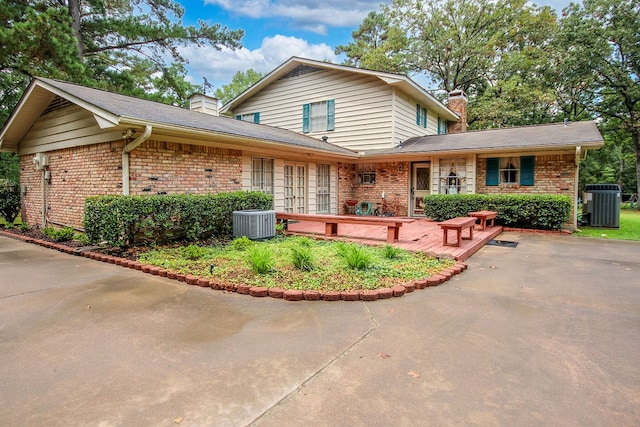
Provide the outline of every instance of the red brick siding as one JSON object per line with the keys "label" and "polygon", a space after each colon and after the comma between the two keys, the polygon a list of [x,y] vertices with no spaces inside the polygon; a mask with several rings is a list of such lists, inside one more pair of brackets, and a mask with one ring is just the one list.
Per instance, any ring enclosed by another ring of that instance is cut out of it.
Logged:
{"label": "red brick siding", "polygon": [[[130,153],[130,194],[182,193],[203,194],[241,190],[241,151],[148,141]],[[122,194],[122,151],[125,143],[121,141],[52,151],[48,153],[51,179],[48,189],[48,219],[51,223],[81,228],[84,203],[86,197],[95,195]],[[36,170],[32,161],[33,155],[21,156],[21,184],[27,185],[27,193],[23,200],[23,209],[26,222],[31,225],[41,225],[42,194],[40,172]]]}
{"label": "red brick siding", "polygon": [[241,178],[242,166],[241,151],[209,147],[164,142],[148,141],[130,153],[130,194],[186,193],[191,194],[205,194],[232,191],[242,190]]}
{"label": "red brick siding", "polygon": [[381,202],[382,191],[384,192],[388,203],[391,204],[397,194],[398,201],[398,215],[408,215],[408,203],[407,196],[409,184],[409,163],[405,162],[375,163],[376,181],[374,185],[357,184],[357,165],[347,164],[340,164],[338,169],[339,185],[339,200],[338,213],[347,213],[345,204],[345,200],[352,199],[372,202],[375,209],[376,204]]}

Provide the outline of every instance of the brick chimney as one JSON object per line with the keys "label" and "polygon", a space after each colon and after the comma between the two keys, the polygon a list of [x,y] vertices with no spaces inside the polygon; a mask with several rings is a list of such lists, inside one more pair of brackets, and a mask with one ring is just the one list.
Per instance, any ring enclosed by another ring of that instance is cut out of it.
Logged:
{"label": "brick chimney", "polygon": [[199,112],[211,115],[218,116],[218,101],[216,97],[209,96],[202,94],[196,93],[190,96],[190,110]]}
{"label": "brick chimney", "polygon": [[459,116],[458,122],[452,123],[449,124],[448,133],[461,133],[467,131],[467,108],[468,100],[465,93],[461,90],[454,90],[448,94],[448,108]]}

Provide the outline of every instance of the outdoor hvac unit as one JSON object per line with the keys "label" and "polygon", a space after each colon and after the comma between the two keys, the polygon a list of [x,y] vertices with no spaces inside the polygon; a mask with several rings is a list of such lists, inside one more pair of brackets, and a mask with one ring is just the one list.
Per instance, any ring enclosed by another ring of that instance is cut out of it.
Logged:
{"label": "outdoor hvac unit", "polygon": [[619,228],[621,196],[620,187],[616,184],[590,184],[585,186],[583,197],[583,218],[585,218],[590,226],[599,227]]}
{"label": "outdoor hvac unit", "polygon": [[275,211],[271,210],[242,210],[233,212],[233,237],[240,237],[245,236],[253,240],[270,238],[275,236],[275,223],[276,225]]}

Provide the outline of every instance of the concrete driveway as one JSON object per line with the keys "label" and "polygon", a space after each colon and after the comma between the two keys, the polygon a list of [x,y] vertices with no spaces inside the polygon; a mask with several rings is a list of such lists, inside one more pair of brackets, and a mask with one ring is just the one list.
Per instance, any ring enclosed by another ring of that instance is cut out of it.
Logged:
{"label": "concrete driveway", "polygon": [[469,269],[445,284],[392,299],[373,302],[287,302],[213,291],[0,237],[0,424],[10,426],[356,426],[560,425],[565,426],[640,425],[640,244],[556,236],[505,233],[499,238],[519,242],[517,248],[487,246],[467,261]]}

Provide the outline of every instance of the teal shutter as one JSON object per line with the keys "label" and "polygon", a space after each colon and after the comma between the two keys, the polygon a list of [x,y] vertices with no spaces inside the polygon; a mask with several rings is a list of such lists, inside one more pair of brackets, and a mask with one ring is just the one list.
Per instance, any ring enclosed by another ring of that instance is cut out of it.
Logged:
{"label": "teal shutter", "polygon": [[442,133],[441,130],[441,119],[438,115],[437,124],[437,133],[438,135]]}
{"label": "teal shutter", "polygon": [[500,158],[486,158],[486,186],[497,186],[499,183],[499,172]]}
{"label": "teal shutter", "polygon": [[310,131],[310,104],[304,104],[303,107],[303,133],[309,133]]}
{"label": "teal shutter", "polygon": [[422,108],[423,116],[423,127],[426,128],[427,128],[428,124],[428,111],[426,108]]}
{"label": "teal shutter", "polygon": [[260,122],[260,114],[259,112],[255,112],[254,115],[254,123],[259,124]]}
{"label": "teal shutter", "polygon": [[332,100],[327,100],[327,130],[332,132],[335,128],[335,100],[331,99]]}
{"label": "teal shutter", "polygon": [[520,184],[524,186],[534,186],[534,176],[535,156],[524,156],[520,158],[521,169],[520,172]]}
{"label": "teal shutter", "polygon": [[237,120],[242,120],[242,116],[240,115],[236,115],[235,118]]}

